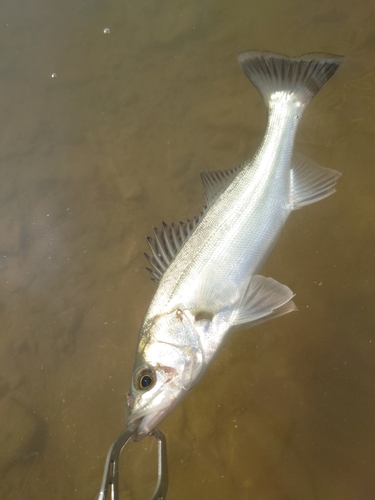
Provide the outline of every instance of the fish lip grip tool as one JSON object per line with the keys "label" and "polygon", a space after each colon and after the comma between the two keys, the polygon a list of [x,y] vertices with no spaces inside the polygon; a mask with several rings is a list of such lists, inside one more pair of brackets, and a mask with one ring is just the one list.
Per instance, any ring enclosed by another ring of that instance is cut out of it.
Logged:
{"label": "fish lip grip tool", "polygon": [[[124,447],[131,439],[136,429],[136,425],[131,425],[125,429],[111,445],[107,454],[102,482],[99,494],[97,500],[119,500],[118,478],[119,470],[119,461],[121,452]],[[165,436],[159,429],[155,428],[149,433],[156,438],[158,442],[158,477],[156,487],[151,500],[166,500],[168,485],[168,470],[166,444]]]}

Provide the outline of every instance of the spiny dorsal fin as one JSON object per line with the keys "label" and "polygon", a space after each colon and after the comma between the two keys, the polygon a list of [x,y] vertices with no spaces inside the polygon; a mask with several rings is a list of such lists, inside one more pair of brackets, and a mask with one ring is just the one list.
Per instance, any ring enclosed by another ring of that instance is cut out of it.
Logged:
{"label": "spiny dorsal fin", "polygon": [[192,233],[202,218],[206,210],[203,210],[201,214],[188,221],[169,225],[164,222],[163,221],[161,230],[154,228],[154,237],[146,237],[151,251],[151,255],[146,253],[144,254],[149,263],[151,264],[152,268],[146,268],[153,276],[152,280],[158,283],[164,273],[176,256],[180,249],[188,238]]}
{"label": "spiny dorsal fin", "polygon": [[199,215],[188,221],[169,225],[163,222],[161,231],[154,227],[154,237],[147,237],[147,241],[151,250],[151,254],[144,253],[144,255],[153,268],[146,268],[152,275],[154,281],[158,283],[164,273],[176,256],[182,246],[200,222],[206,211],[207,207],[211,206],[216,199],[226,188],[232,181],[243,166],[243,163],[236,167],[228,170],[207,171],[201,172],[201,178],[204,186],[207,205]]}
{"label": "spiny dorsal fin", "polygon": [[204,187],[207,207],[210,207],[221,193],[222,193],[233,180],[241,168],[242,168],[243,164],[241,164],[236,167],[228,170],[224,170],[206,171],[201,172],[201,179]]}

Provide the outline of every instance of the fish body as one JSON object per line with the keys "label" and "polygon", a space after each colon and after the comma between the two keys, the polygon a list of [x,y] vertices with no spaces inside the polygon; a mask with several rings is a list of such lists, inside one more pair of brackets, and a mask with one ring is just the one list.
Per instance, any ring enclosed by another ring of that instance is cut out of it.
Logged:
{"label": "fish body", "polygon": [[339,173],[319,166],[299,156],[293,156],[294,139],[299,121],[308,102],[334,73],[341,62],[338,56],[314,54],[293,58],[271,53],[248,52],[239,56],[239,62],[245,73],[261,93],[268,108],[268,122],[263,140],[254,157],[235,169],[222,172],[203,172],[202,179],[205,189],[207,206],[200,216],[184,224],[168,226],[164,224],[161,231],[155,230],[155,237],[149,240],[152,253],[148,258],[153,267],[152,273],[159,285],[146,314],[140,331],[132,383],[127,402],[127,424],[137,424],[136,439],[144,437],[174,408],[197,382],[213,359],[228,332],[242,325],[252,325],[294,310],[293,293],[289,288],[270,278],[265,278],[257,274],[275,244],[288,217],[293,210],[317,201],[333,193]]}

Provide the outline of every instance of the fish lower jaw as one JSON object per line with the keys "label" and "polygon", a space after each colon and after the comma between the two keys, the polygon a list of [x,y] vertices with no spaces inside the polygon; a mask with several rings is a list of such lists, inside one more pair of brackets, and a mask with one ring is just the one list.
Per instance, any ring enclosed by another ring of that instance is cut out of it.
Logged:
{"label": "fish lower jaw", "polygon": [[160,411],[156,411],[133,420],[129,425],[136,426],[134,433],[132,436],[132,440],[135,442],[139,441],[150,434],[159,422],[163,419],[165,413],[164,409]]}

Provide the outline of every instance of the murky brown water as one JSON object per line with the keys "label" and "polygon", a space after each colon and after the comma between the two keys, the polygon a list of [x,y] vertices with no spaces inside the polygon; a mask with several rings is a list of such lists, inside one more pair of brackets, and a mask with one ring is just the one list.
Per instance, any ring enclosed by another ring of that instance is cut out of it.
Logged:
{"label": "murky brown water", "polygon": [[[124,427],[125,397],[130,380],[138,327],[155,288],[144,268],[145,235],[161,221],[183,220],[199,212],[204,200],[199,170],[234,167],[254,151],[265,129],[264,103],[237,67],[236,54],[251,48],[294,54],[312,51],[328,51],[346,55],[346,63],[307,109],[298,137],[298,148],[322,164],[343,171],[336,196],[293,214],[263,272],[295,290],[299,312],[233,336],[193,393],[159,426],[167,436],[170,468],[169,499],[346,500],[375,498],[375,332],[374,284],[375,164],[375,7],[372,1],[207,1],[164,0],[89,2],[43,0],[36,2],[9,2],[1,4],[0,59],[1,111],[0,255],[0,498],[20,500],[93,499],[98,491],[107,448]],[[149,439],[126,449],[121,484],[130,499],[148,498],[153,486],[155,443]]]}

